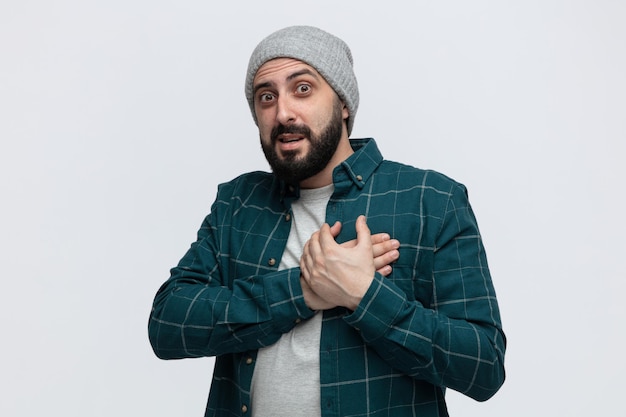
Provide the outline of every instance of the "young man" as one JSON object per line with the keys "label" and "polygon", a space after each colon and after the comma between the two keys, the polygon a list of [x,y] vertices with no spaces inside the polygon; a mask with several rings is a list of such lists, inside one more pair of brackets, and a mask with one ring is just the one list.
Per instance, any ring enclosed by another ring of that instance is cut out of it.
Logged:
{"label": "young man", "polygon": [[505,339],[480,234],[463,186],[438,173],[383,160],[373,139],[349,140],[359,99],[350,50],[342,40],[314,27],[290,27],[271,34],[258,45],[250,58],[245,90],[265,154],[273,173],[247,173],[219,187],[218,195],[193,244],[156,296],[149,324],[150,339],[155,353],[163,359],[216,356],[215,370],[205,416],[349,416],[353,415],[448,416],[443,395],[447,386],[480,401],[492,397],[504,381]]}

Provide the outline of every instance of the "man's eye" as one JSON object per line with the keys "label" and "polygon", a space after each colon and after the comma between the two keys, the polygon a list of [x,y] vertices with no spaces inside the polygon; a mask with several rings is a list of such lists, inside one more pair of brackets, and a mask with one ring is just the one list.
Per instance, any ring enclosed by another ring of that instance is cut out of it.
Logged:
{"label": "man's eye", "polygon": [[297,90],[298,93],[308,93],[311,89],[311,87],[309,85],[305,84],[300,84],[302,85],[298,85],[296,90]]}
{"label": "man's eye", "polygon": [[273,99],[273,95],[269,93],[264,93],[259,96],[259,100],[262,102],[268,102],[272,100]]}

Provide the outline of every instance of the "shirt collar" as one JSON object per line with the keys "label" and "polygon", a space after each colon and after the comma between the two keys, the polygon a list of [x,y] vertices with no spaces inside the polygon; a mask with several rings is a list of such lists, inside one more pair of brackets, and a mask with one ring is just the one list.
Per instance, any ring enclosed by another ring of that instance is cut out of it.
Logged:
{"label": "shirt collar", "polygon": [[355,152],[338,166],[335,169],[333,173],[333,179],[336,189],[341,184],[349,181],[355,184],[359,189],[363,188],[371,176],[383,160],[382,154],[380,152],[374,139],[372,138],[367,138],[363,139],[350,139],[350,144]]}

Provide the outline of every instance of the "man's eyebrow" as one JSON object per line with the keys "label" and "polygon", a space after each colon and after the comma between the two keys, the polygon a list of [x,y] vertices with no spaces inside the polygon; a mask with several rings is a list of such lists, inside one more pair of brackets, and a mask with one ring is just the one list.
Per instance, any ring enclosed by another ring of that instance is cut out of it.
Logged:
{"label": "man's eyebrow", "polygon": [[[295,72],[289,75],[285,80],[290,81],[303,75],[309,75],[313,77],[317,80],[319,80],[319,75],[315,72],[309,69],[305,68]],[[259,89],[274,87],[274,82],[268,81],[255,85],[253,89],[253,93],[255,96]]]}
{"label": "man's eyebrow", "polygon": [[269,82],[266,82],[262,83],[255,85],[253,91],[253,92],[255,96],[259,89],[267,88],[273,86],[273,83]]}
{"label": "man's eyebrow", "polygon": [[293,80],[293,79],[303,75],[310,75],[319,80],[318,76],[315,72],[310,69],[306,68],[291,74],[287,77],[287,81],[289,81]]}

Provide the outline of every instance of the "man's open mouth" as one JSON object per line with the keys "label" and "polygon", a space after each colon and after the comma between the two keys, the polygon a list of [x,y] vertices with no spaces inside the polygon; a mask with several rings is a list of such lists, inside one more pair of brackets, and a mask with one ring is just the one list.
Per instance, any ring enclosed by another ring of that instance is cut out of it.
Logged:
{"label": "man's open mouth", "polygon": [[304,136],[298,135],[293,135],[285,134],[279,136],[278,139],[281,143],[290,143],[299,141],[305,139]]}

